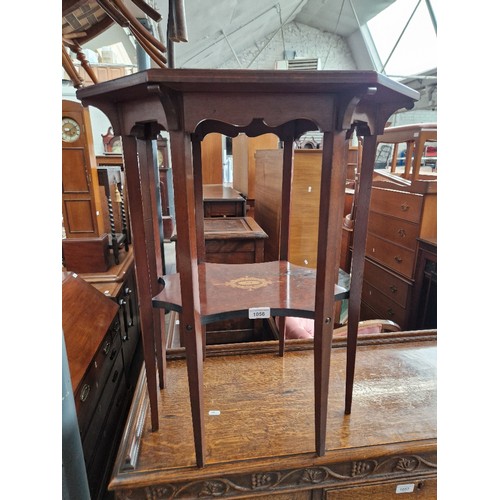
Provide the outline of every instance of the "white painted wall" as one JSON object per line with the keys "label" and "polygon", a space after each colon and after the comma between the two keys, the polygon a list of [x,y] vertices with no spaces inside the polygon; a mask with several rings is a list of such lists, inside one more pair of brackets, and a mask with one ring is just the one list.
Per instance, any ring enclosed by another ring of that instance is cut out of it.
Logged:
{"label": "white painted wall", "polygon": [[256,43],[254,47],[249,48],[242,52],[237,54],[238,60],[234,57],[228,59],[226,63],[219,68],[224,69],[235,69],[241,67],[251,69],[274,69],[276,61],[284,59],[284,50],[295,52],[295,58],[319,58],[321,62],[321,69],[338,70],[357,69],[351,52],[344,38],[292,21],[283,27],[283,33],[279,32],[273,37],[268,37]]}
{"label": "white painted wall", "polygon": [[[284,50],[294,52],[296,58],[320,58],[321,69],[328,70],[342,70],[373,69],[366,55],[358,60],[358,64],[363,64],[362,69],[358,66],[346,40],[340,36],[325,32],[319,30],[297,22],[292,22],[283,27],[283,35],[280,31],[273,37],[268,37],[258,42],[255,46],[236,54],[237,58],[232,56],[220,69],[236,69],[240,67],[254,69],[274,69],[276,61],[284,59]],[[396,125],[401,125],[413,123],[433,122],[437,121],[437,111],[427,110],[415,110],[402,112],[392,116],[389,121]]]}
{"label": "white painted wall", "polygon": [[409,110],[411,111],[406,111],[392,115],[389,121],[391,122],[391,126],[395,126],[411,124],[420,123],[437,123],[437,110]]}

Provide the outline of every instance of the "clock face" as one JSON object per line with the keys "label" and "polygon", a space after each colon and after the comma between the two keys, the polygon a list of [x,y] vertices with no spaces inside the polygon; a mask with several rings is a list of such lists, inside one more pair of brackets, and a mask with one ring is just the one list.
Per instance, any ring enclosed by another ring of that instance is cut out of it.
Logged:
{"label": "clock face", "polygon": [[62,140],[66,142],[73,142],[79,139],[81,134],[81,130],[79,125],[74,119],[67,117],[62,117]]}

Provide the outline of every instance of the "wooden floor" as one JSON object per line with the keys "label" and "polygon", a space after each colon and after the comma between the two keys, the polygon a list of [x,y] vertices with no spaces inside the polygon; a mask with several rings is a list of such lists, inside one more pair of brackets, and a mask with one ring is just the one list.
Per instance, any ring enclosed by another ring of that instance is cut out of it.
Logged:
{"label": "wooden floor", "polygon": [[[314,440],[313,350],[307,349],[287,351],[282,359],[274,352],[254,354],[238,354],[207,357],[204,366],[207,466],[202,469],[196,468],[185,359],[167,361],[167,387],[159,392],[160,420],[159,432],[151,432],[147,394],[141,377],[110,485],[111,489],[125,490],[182,481],[267,469],[279,465],[280,470],[336,462],[349,461],[398,452],[427,453],[436,451],[436,341],[432,337],[416,337],[395,343],[377,343],[360,346],[358,350],[352,412],[349,416],[344,415],[345,348],[340,344],[332,349],[327,441],[327,454],[316,458]],[[140,496],[123,496],[118,498],[144,498]]]}

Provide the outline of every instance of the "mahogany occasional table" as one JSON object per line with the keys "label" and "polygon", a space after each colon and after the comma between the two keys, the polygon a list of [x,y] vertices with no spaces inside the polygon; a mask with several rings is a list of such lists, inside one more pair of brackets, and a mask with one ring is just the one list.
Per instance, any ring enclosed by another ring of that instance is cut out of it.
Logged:
{"label": "mahogany occasional table", "polygon": [[[350,414],[366,237],[367,219],[377,134],[382,134],[388,118],[400,108],[412,108],[419,96],[418,92],[373,71],[317,71],[166,69],[152,69],[78,90],[77,96],[85,106],[92,105],[102,110],[110,119],[114,132],[122,138],[135,257],[146,372],[153,432],[159,428],[158,391],[166,386],[164,309],[154,307],[153,298],[169,294],[170,280],[179,284],[180,331],[184,335],[197,466],[204,466],[206,454],[203,395],[203,324],[225,315],[220,311],[213,312],[204,301],[205,287],[231,288],[246,298],[239,302],[238,314],[307,316],[315,319],[314,358],[316,454],[323,456],[325,445],[332,331],[341,248],[341,238],[347,165],[348,141],[355,128],[364,143],[353,243],[349,308],[345,411]],[[241,270],[244,274],[235,277],[231,264],[218,266],[220,274],[212,273],[215,265],[204,264],[203,208],[201,142],[207,134],[214,132],[233,137],[242,132],[251,137],[273,132],[284,144],[279,262],[254,264]],[[323,131],[323,143],[317,265],[317,272],[312,276],[288,263],[289,215],[293,144],[304,132],[312,130]],[[162,270],[156,175],[156,138],[161,130],[169,131],[177,222],[177,278],[166,277],[164,290],[159,281]],[[174,307],[168,298],[155,300],[156,305]],[[267,291],[274,290],[278,294],[267,302]],[[279,351],[283,355],[285,341],[281,337]],[[232,314],[236,314],[232,304],[227,304]],[[303,294],[296,289],[305,286]]]}

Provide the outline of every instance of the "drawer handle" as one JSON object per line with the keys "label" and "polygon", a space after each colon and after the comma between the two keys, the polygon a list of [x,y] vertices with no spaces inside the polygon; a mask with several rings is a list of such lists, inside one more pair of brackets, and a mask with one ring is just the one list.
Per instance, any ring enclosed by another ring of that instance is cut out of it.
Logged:
{"label": "drawer handle", "polygon": [[91,390],[91,386],[89,384],[85,384],[82,389],[80,393],[80,400],[81,402],[85,402],[87,399],[89,395]]}
{"label": "drawer handle", "polygon": [[402,228],[401,227],[398,231],[399,236],[403,238],[406,237],[406,233],[404,229]]}
{"label": "drawer handle", "polygon": [[117,349],[114,349],[111,354],[110,357],[110,361],[114,359],[116,355],[117,351]]}
{"label": "drawer handle", "polygon": [[387,315],[391,317],[394,316],[395,313],[394,312],[390,307],[387,311]]}
{"label": "drawer handle", "polygon": [[402,205],[401,203],[401,210],[404,212],[408,211],[410,207],[405,201]]}
{"label": "drawer handle", "polygon": [[396,286],[392,285],[391,284],[390,289],[392,293],[396,293],[398,290]]}
{"label": "drawer handle", "polygon": [[113,383],[116,382],[117,379],[119,375],[119,371],[117,370],[116,369],[113,375],[112,381]]}
{"label": "drawer handle", "polygon": [[111,342],[109,341],[107,341],[103,349],[103,353],[106,355],[107,355],[109,351],[111,346]]}
{"label": "drawer handle", "polygon": [[403,260],[400,256],[396,256],[395,255],[394,260],[399,263],[403,262]]}

